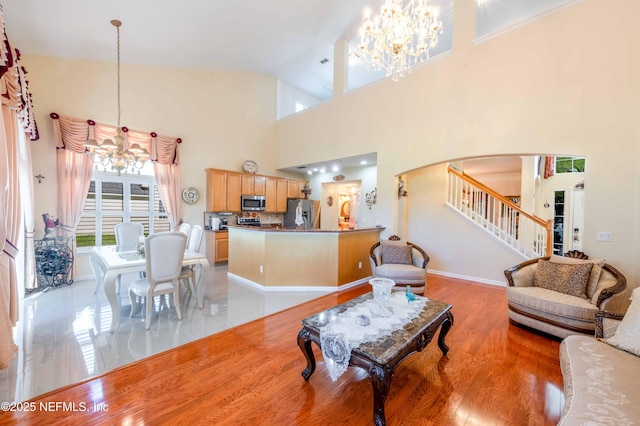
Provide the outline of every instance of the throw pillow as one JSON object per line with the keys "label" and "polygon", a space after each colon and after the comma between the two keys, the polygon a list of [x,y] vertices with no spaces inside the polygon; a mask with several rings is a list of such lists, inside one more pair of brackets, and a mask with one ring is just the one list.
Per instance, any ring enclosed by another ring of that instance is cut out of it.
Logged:
{"label": "throw pillow", "polygon": [[636,355],[640,356],[640,288],[637,288],[632,291],[631,303],[625,315],[617,328],[614,336],[604,341],[613,346]]}
{"label": "throw pillow", "polygon": [[585,293],[588,297],[592,297],[597,290],[597,287],[601,276],[602,268],[606,262],[606,259],[601,259],[589,260],[572,258],[561,256],[555,255],[551,255],[550,261],[554,263],[573,264],[577,264],[594,263],[590,273]]}
{"label": "throw pillow", "polygon": [[391,245],[382,245],[382,264],[412,264],[412,260],[411,253],[412,247],[408,245],[401,246]]}
{"label": "throw pillow", "polygon": [[554,263],[547,260],[539,260],[535,272],[533,286],[547,289],[582,298],[587,298],[585,292],[589,276],[593,265],[592,263],[578,264],[566,264]]}

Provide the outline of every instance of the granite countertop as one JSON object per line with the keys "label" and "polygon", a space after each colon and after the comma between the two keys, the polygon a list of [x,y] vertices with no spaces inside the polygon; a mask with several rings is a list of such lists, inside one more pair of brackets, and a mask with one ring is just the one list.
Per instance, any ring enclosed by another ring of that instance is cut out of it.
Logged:
{"label": "granite countertop", "polygon": [[367,228],[345,229],[326,230],[324,229],[307,229],[307,230],[300,228],[288,228],[278,227],[271,225],[263,225],[259,227],[255,226],[235,225],[229,225],[229,228],[234,228],[246,230],[268,232],[302,233],[343,233],[356,232],[371,231],[375,230],[380,231],[386,229],[383,227],[371,227]]}

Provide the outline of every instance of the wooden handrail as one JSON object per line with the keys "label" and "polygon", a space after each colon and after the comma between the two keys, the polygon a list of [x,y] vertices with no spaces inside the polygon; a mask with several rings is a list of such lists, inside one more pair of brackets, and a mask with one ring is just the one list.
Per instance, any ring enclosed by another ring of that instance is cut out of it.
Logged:
{"label": "wooden handrail", "polygon": [[547,230],[546,243],[546,255],[551,255],[552,251],[552,220],[545,220],[534,215],[532,215],[522,210],[517,204],[488,187],[467,174],[458,171],[449,165],[448,172],[453,174],[497,199],[503,203],[510,207],[521,215],[526,217],[535,223],[543,227]]}

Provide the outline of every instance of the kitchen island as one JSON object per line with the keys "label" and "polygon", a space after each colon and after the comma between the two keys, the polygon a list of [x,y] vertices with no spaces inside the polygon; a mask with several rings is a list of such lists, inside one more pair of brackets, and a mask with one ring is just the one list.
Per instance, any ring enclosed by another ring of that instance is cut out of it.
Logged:
{"label": "kitchen island", "polygon": [[341,287],[364,282],[371,276],[369,260],[369,251],[372,245],[379,241],[382,227],[340,230],[308,230],[242,226],[229,226],[229,249],[228,276],[267,289],[283,289],[336,290]]}

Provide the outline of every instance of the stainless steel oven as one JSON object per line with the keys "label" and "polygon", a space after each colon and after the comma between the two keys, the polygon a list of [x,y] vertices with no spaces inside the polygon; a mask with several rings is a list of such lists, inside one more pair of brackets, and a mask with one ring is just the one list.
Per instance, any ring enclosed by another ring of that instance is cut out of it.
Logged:
{"label": "stainless steel oven", "polygon": [[264,211],[266,208],[266,203],[265,196],[257,196],[241,195],[241,211]]}

